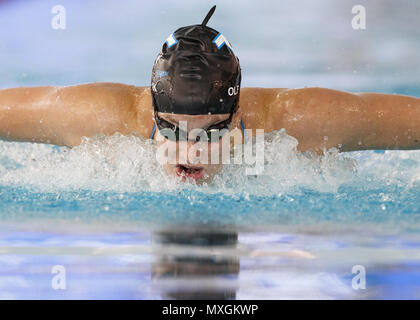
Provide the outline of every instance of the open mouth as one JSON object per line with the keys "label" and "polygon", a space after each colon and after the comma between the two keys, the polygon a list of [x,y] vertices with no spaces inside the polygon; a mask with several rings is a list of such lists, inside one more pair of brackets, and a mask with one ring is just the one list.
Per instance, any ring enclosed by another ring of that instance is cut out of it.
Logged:
{"label": "open mouth", "polygon": [[179,163],[176,167],[176,172],[178,176],[191,178],[195,180],[201,179],[202,178],[204,173],[204,169],[202,167],[198,167],[183,165],[179,165]]}

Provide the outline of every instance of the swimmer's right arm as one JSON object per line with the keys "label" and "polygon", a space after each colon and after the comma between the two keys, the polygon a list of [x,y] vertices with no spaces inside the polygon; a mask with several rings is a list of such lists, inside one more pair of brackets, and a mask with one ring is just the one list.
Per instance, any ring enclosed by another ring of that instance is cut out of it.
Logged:
{"label": "swimmer's right arm", "polygon": [[47,143],[71,147],[80,144],[83,136],[90,137],[100,134],[108,135],[117,132],[127,134],[137,129],[137,119],[136,100],[143,90],[142,88],[112,83],[95,83],[64,87],[34,87],[6,89],[0,90],[0,138],[5,140]]}

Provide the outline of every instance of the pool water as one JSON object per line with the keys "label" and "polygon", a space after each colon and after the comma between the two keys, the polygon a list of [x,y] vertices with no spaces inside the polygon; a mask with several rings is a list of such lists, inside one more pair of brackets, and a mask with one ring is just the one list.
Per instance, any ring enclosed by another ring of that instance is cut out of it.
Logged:
{"label": "pool water", "polygon": [[[201,186],[182,183],[164,176],[153,154],[155,145],[143,139],[117,135],[89,140],[82,145],[72,149],[33,144],[1,142],[1,178],[0,289],[2,298],[48,298],[52,299],[95,298],[153,299],[160,298],[225,298],[234,299],[325,298],[418,298],[420,291],[420,218],[419,151],[369,151],[340,154],[332,150],[323,156],[296,153],[296,140],[282,131],[267,135],[265,146],[265,173],[259,176],[244,175],[245,166],[228,166],[212,184]],[[66,268],[66,290],[52,289],[53,269],[57,265]],[[366,274],[366,289],[353,289],[354,266],[362,266]]]}
{"label": "pool water", "polygon": [[[158,299],[165,298],[280,299],[302,298],[315,299],[420,299],[420,151],[391,151],[375,150],[340,154],[333,148],[321,156],[296,152],[298,141],[283,130],[265,135],[263,175],[245,175],[248,165],[228,165],[212,183],[198,186],[166,177],[156,159],[156,146],[151,141],[134,136],[95,137],[72,149],[47,145],[0,141],[0,299]],[[298,2],[310,11],[298,15],[295,2],[266,1],[261,6],[218,3],[213,26],[223,29],[240,55],[245,86],[279,87],[315,85],[357,91],[379,91],[420,96],[420,59],[411,52],[419,46],[417,14],[419,6],[408,1],[404,10],[374,0],[368,9],[378,11],[365,34],[359,35],[346,29],[350,2],[321,1],[316,5],[304,0]],[[140,9],[135,1],[128,1],[124,8],[111,1],[62,1],[68,12],[68,29],[60,34],[51,29],[49,23],[53,1],[0,1],[0,24],[8,24],[9,28],[0,28],[1,49],[0,54],[0,87],[35,85],[58,85],[92,81],[111,81],[145,85],[149,83],[151,65],[161,43],[174,27],[190,23],[205,15],[210,5],[184,1],[163,5],[144,3]],[[264,18],[260,29],[252,29],[243,17]],[[323,13],[334,17],[335,31],[318,20]],[[198,18],[191,19],[191,10],[180,10],[184,5],[198,12]],[[385,35],[379,31],[379,25],[388,30]],[[270,57],[279,57],[269,64]],[[281,28],[271,28],[279,22]]]}

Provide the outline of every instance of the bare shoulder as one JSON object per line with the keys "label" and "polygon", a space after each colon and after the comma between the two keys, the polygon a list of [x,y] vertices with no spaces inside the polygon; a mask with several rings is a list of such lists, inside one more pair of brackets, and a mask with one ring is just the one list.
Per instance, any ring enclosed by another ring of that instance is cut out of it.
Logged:
{"label": "bare shoulder", "polygon": [[241,99],[241,109],[243,108],[243,118],[247,128],[256,129],[264,129],[267,133],[285,128],[288,134],[298,139],[300,150],[313,149],[315,150],[339,144],[352,132],[344,129],[357,122],[357,118],[364,106],[363,102],[357,95],[341,91],[316,87],[295,89],[277,88],[266,89],[260,88],[246,88]]}
{"label": "bare shoulder", "polygon": [[241,92],[240,105],[244,114],[250,114],[261,113],[266,116],[276,114],[280,112],[309,108],[313,110],[317,108],[323,108],[328,105],[338,107],[342,105],[348,106],[349,102],[359,98],[357,95],[342,91],[317,87],[308,87],[306,88],[291,89],[285,88],[244,88]]}
{"label": "bare shoulder", "polygon": [[[143,136],[147,136],[150,129],[151,115],[151,106],[150,87],[142,87],[131,85],[116,83],[111,83],[102,82],[98,83],[83,84],[71,87],[67,87],[66,93],[76,96],[79,102],[83,102],[84,98],[94,102],[98,111],[105,109],[108,120],[115,120],[115,124],[121,133],[126,134],[136,132]],[[150,121],[146,120],[150,117]]]}
{"label": "bare shoulder", "polygon": [[267,88],[251,87],[246,88],[242,88],[240,94],[240,105],[242,110],[246,112],[251,111],[257,107],[259,108],[263,107],[268,104],[280,94],[286,91],[291,90],[286,88]]}
{"label": "bare shoulder", "polygon": [[348,99],[355,99],[355,94],[343,91],[325,88],[317,87],[305,87],[307,88],[290,89],[283,91],[279,97],[282,100],[298,103],[299,105],[306,106],[309,102],[324,101],[328,101],[336,103],[340,101],[344,102]]}
{"label": "bare shoulder", "polygon": [[96,134],[100,134],[111,135],[117,132],[124,134],[136,133],[146,137],[149,133],[149,124],[146,120],[145,111],[149,109],[147,102],[149,93],[146,87],[139,87],[125,84],[100,82],[96,83],[83,84],[58,88],[55,97],[56,102],[64,107],[69,116],[79,119],[72,127],[71,142],[70,144],[77,144],[80,140],[80,136],[92,136]]}
{"label": "bare shoulder", "polygon": [[121,105],[127,106],[132,104],[138,95],[141,95],[142,92],[141,87],[137,87],[130,85],[115,83],[98,82],[96,83],[81,84],[77,85],[64,87],[59,87],[60,91],[60,95],[72,95],[77,96],[78,99],[81,99],[89,97],[100,102],[106,102],[111,105],[113,102],[117,102]]}
{"label": "bare shoulder", "polygon": [[247,128],[252,129],[258,129],[263,128],[266,130],[271,127],[270,122],[276,121],[273,117],[271,110],[273,107],[273,102],[284,92],[288,90],[287,88],[267,88],[250,87],[241,89],[239,106],[241,110],[242,118]]}

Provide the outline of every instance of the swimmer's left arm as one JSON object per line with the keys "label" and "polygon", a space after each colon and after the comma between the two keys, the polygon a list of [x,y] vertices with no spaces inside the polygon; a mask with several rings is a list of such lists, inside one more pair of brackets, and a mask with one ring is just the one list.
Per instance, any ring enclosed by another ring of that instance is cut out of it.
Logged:
{"label": "swimmer's left arm", "polygon": [[266,132],[285,128],[288,134],[295,137],[299,141],[298,150],[303,151],[310,149],[321,153],[323,149],[327,150],[332,147],[336,147],[341,151],[350,151],[374,149],[420,149],[420,98],[389,94],[365,93],[354,94],[335,90],[319,88],[304,88],[291,90],[282,89],[276,94],[270,93],[271,97],[268,101],[267,113],[271,115],[264,122]]}

